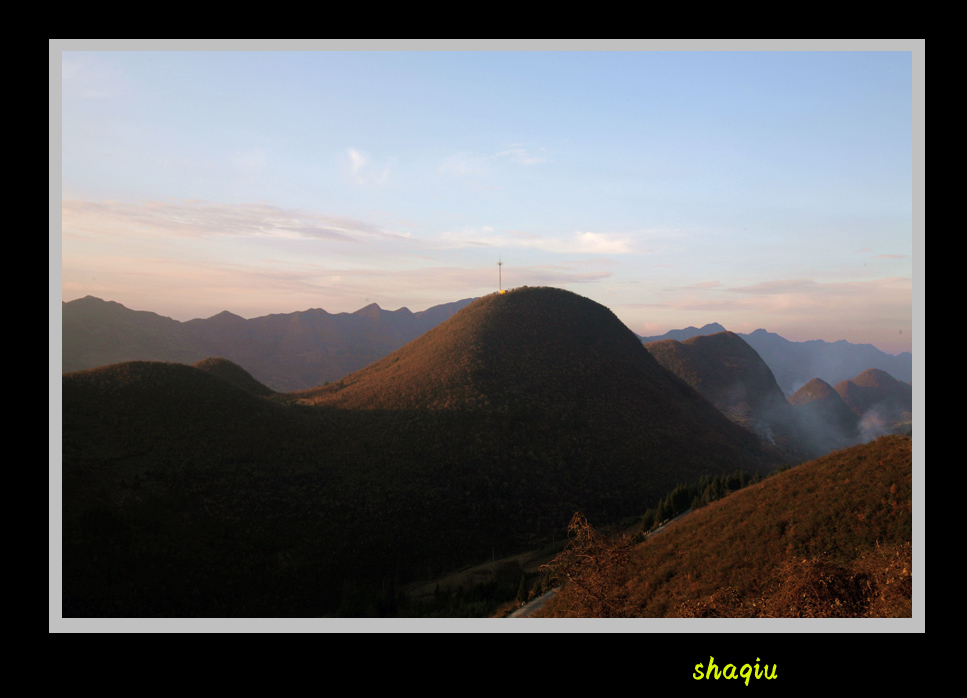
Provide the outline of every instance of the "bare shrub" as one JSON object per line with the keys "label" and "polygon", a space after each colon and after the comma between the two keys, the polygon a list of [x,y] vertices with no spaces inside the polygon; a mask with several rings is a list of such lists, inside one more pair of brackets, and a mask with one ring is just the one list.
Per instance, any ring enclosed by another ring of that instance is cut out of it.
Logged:
{"label": "bare shrub", "polygon": [[912,545],[908,542],[901,545],[885,546],[878,545],[864,553],[855,563],[856,569],[866,574],[870,582],[870,595],[867,613],[868,617],[912,617]]}
{"label": "bare shrub", "polygon": [[855,617],[864,615],[868,600],[869,583],[865,575],[858,575],[846,568],[823,559],[803,560],[794,559],[785,562],[777,571],[778,589],[764,599],[763,615],[775,617],[817,618],[840,617]]}
{"label": "bare shrub", "polygon": [[556,598],[555,608],[564,615],[582,617],[625,617],[630,615],[623,589],[627,573],[626,567],[633,544],[631,538],[622,535],[610,536],[603,534],[590,525],[582,513],[577,511],[568,526],[569,544],[552,562],[541,567],[542,572],[547,572],[553,581],[565,585]]}

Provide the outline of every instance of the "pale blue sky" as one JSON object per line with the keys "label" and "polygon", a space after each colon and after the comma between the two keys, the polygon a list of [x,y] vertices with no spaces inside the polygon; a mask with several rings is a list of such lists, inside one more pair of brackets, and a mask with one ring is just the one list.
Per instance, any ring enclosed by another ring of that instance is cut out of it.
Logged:
{"label": "pale blue sky", "polygon": [[914,279],[914,114],[912,42],[896,44],[904,51],[88,51],[104,45],[76,43],[61,56],[62,299],[92,295],[183,320],[229,310],[246,317],[318,307],[334,312],[355,310],[370,302],[415,310],[496,290],[498,254],[503,259],[504,286],[549,285],[567,288],[610,307],[635,333],[650,334],[714,321],[741,333],[762,327],[791,339],[870,342],[891,353],[910,349]]}

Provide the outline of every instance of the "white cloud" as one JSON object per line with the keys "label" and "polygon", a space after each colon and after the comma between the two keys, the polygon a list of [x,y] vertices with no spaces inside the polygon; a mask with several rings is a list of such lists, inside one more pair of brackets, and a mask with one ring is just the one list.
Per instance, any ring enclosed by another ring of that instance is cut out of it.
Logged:
{"label": "white cloud", "polygon": [[369,161],[369,157],[365,154],[353,148],[348,148],[348,154],[351,162],[351,166],[353,174],[358,176]]}
{"label": "white cloud", "polygon": [[518,145],[515,144],[493,154],[479,153],[467,151],[461,151],[448,156],[441,161],[438,170],[443,173],[464,177],[480,175],[491,171],[502,163],[510,162],[518,165],[529,166],[540,164],[546,162],[546,157],[535,154]]}
{"label": "white cloud", "polygon": [[388,164],[378,167],[371,164],[371,160],[368,154],[353,148],[348,148],[347,153],[349,158],[351,171],[353,179],[357,184],[365,186],[380,185],[385,183],[388,179],[390,175],[391,169]]}
{"label": "white cloud", "polygon": [[584,232],[576,234],[577,243],[581,252],[597,254],[624,254],[632,251],[632,242],[628,238],[611,234],[603,233]]}

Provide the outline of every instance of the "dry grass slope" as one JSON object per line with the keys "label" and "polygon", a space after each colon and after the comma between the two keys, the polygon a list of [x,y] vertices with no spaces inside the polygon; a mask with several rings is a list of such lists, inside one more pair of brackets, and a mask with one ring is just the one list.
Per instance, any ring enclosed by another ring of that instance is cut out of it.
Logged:
{"label": "dry grass slope", "polygon": [[[610,570],[606,587],[599,589],[597,597],[607,599],[610,615],[638,617],[910,617],[912,613],[912,462],[911,439],[892,435],[809,462],[733,494],[690,515],[638,546],[620,573]],[[549,616],[593,616],[597,614],[579,590],[567,586],[543,612]]]}

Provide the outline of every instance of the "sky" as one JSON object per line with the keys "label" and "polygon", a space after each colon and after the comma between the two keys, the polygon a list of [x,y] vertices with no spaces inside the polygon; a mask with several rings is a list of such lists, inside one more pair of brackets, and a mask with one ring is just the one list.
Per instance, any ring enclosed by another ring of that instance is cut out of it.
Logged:
{"label": "sky", "polygon": [[194,43],[73,41],[51,47],[51,275],[58,273],[63,302],[90,295],[181,320],[209,317],[225,309],[247,318],[316,308],[349,313],[371,303],[416,311],[498,290],[498,259],[503,288],[546,285],[570,290],[607,306],[635,333],[646,336],[716,322],[737,333],[764,328],[794,341],[817,339],[873,344],[890,353],[912,350],[923,291],[923,40],[859,43],[519,43]]}

